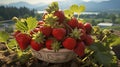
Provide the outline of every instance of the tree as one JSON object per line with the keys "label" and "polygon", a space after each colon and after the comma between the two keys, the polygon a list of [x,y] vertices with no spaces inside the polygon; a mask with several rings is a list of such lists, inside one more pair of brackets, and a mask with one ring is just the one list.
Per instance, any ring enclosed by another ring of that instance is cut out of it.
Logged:
{"label": "tree", "polygon": [[115,14],[110,14],[109,16],[112,21],[112,23],[117,23],[115,21],[117,17],[116,16]]}

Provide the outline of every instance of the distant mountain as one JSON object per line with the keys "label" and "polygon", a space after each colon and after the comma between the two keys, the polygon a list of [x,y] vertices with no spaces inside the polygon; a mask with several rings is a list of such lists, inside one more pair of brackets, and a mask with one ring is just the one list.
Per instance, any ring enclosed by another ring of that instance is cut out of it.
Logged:
{"label": "distant mountain", "polygon": [[34,8],[35,8],[35,6],[30,4],[26,2],[24,2],[20,1],[22,2],[11,3],[7,5],[4,6],[14,6],[18,8],[22,7],[26,7],[31,9]]}
{"label": "distant mountain", "polygon": [[[108,10],[106,11],[111,10],[120,10],[120,3],[119,5],[120,1],[120,0],[113,0],[101,2],[86,2],[79,0],[67,0],[65,1],[58,1],[60,8],[61,9],[65,9],[69,8],[69,6],[73,5],[71,4],[76,4],[81,5],[82,4],[86,6],[86,11],[104,11]],[[31,9],[35,8],[33,9],[41,10],[41,11],[47,8],[48,4],[44,3],[41,3],[33,5],[25,2],[16,2],[18,3],[13,3],[6,5],[9,6],[15,6],[19,8],[19,7],[23,7],[24,6],[29,8]]]}

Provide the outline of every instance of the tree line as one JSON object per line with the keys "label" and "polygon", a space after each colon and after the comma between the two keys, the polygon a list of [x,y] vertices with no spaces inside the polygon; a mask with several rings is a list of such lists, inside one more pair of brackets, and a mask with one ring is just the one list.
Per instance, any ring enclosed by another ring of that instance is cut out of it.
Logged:
{"label": "tree line", "polygon": [[29,16],[35,16],[34,10],[35,11],[34,9],[31,10],[25,7],[19,7],[21,8],[14,7],[4,6],[0,6],[0,21],[3,20],[7,20],[12,19],[12,17],[16,16],[17,17],[21,17],[25,18]]}

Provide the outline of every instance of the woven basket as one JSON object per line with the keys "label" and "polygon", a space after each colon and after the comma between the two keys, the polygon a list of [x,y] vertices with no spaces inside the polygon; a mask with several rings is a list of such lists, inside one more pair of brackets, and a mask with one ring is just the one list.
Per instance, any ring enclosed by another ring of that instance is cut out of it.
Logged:
{"label": "woven basket", "polygon": [[54,50],[49,50],[46,48],[41,49],[40,51],[36,51],[32,49],[32,52],[33,56],[34,56],[40,60],[51,63],[62,63],[67,62],[75,58],[76,56],[76,54],[71,50],[65,49],[61,49],[57,52],[54,52]]}

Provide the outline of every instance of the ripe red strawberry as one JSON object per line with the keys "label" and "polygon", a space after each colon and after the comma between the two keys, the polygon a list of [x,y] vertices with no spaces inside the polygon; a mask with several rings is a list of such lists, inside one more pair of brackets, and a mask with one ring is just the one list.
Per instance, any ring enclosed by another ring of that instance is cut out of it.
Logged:
{"label": "ripe red strawberry", "polygon": [[92,37],[90,36],[92,35],[86,35],[86,39],[84,41],[85,45],[88,46],[92,45],[92,44],[94,41]]}
{"label": "ripe red strawberry", "polygon": [[59,50],[60,48],[60,44],[57,40],[53,39],[48,39],[47,41],[46,39],[45,45],[46,43],[46,48],[52,50],[56,51],[55,52]]}
{"label": "ripe red strawberry", "polygon": [[38,32],[39,30],[40,32],[40,28],[36,28],[30,32],[31,35]]}
{"label": "ripe red strawberry", "polygon": [[53,40],[51,39],[46,40],[46,41],[45,45],[46,43],[46,48],[52,50],[52,46]]}
{"label": "ripe red strawberry", "polygon": [[57,40],[61,40],[65,37],[66,33],[66,30],[63,28],[54,28],[52,32],[52,34]]}
{"label": "ripe red strawberry", "polygon": [[62,11],[55,11],[54,16],[57,16],[58,18],[58,22],[61,23],[64,21],[65,17],[64,12]]}
{"label": "ripe red strawberry", "polygon": [[45,23],[44,21],[39,21],[37,25],[41,25]]}
{"label": "ripe red strawberry", "polygon": [[86,33],[83,29],[79,30],[81,31],[82,35],[80,36],[81,40],[85,40],[86,38]]}
{"label": "ripe red strawberry", "polygon": [[17,42],[21,49],[21,50],[25,50],[28,46],[30,44],[31,38],[28,34],[20,33],[15,37]]}
{"label": "ripe red strawberry", "polygon": [[15,37],[20,33],[22,32],[18,30],[14,32],[13,35]]}
{"label": "ripe red strawberry", "polygon": [[78,27],[78,21],[74,16],[71,20],[70,18],[70,22],[69,20],[67,24],[71,27],[73,28]]}
{"label": "ripe red strawberry", "polygon": [[80,23],[79,21],[78,26],[77,28],[82,29],[85,31],[86,31],[86,30],[83,23],[81,21]]}
{"label": "ripe red strawberry", "polygon": [[66,48],[71,50],[75,48],[76,44],[76,40],[73,38],[69,37],[65,39],[62,43],[62,45]]}
{"label": "ripe red strawberry", "polygon": [[80,41],[82,42],[78,42],[76,47],[75,47],[74,51],[77,55],[81,57],[85,55],[85,46],[84,42]]}
{"label": "ripe red strawberry", "polygon": [[43,44],[41,43],[37,43],[34,39],[33,41],[32,39],[30,44],[33,49],[37,51],[39,51],[43,46]]}
{"label": "ripe red strawberry", "polygon": [[84,26],[86,30],[86,33],[89,34],[91,33],[92,29],[92,25],[89,23],[85,23]]}
{"label": "ripe red strawberry", "polygon": [[40,30],[44,35],[48,37],[49,36],[50,36],[52,32],[52,28],[49,26],[44,26],[40,28]]}

